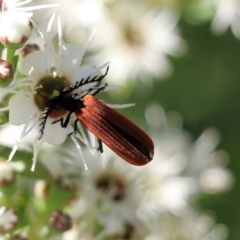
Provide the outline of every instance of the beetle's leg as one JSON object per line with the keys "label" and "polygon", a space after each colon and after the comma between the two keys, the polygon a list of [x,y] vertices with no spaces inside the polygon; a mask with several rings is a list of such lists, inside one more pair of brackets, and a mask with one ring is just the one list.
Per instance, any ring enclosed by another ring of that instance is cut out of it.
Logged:
{"label": "beetle's leg", "polygon": [[52,122],[52,124],[54,124],[58,122],[60,122],[60,124],[62,128],[66,128],[68,125],[70,120],[71,114],[74,112],[69,112],[66,118],[67,119],[61,118]]}
{"label": "beetle's leg", "polygon": [[98,152],[103,153],[103,149],[102,140],[101,142],[98,138],[98,146],[97,151],[100,151]]}

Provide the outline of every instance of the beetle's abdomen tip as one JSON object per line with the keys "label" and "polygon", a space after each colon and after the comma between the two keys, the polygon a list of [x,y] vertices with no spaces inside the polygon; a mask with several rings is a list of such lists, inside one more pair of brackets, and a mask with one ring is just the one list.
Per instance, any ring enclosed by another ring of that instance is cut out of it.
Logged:
{"label": "beetle's abdomen tip", "polygon": [[153,159],[154,153],[155,152],[151,151],[149,153],[149,160],[151,161]]}

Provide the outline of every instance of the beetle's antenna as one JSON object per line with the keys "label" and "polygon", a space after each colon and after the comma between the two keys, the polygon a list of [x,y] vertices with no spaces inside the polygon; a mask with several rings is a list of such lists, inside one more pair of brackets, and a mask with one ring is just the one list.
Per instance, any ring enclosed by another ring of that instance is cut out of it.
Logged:
{"label": "beetle's antenna", "polygon": [[78,81],[73,85],[72,85],[68,88],[64,89],[61,93],[61,94],[65,95],[72,92],[74,90],[86,84],[93,83],[97,82],[99,86],[101,82],[106,76],[108,74],[109,66],[108,66],[104,75],[99,76],[95,76],[91,78],[90,79],[90,75],[89,77],[85,79],[83,78],[79,81]]}
{"label": "beetle's antenna", "polygon": [[[101,91],[102,91],[109,85],[107,83],[102,86],[95,88],[90,88],[80,97],[82,98],[89,94],[91,94],[93,96],[94,96]],[[91,91],[95,91],[92,93],[91,92]]]}
{"label": "beetle's antenna", "polygon": [[47,119],[49,115],[53,108],[51,102],[49,102],[47,107],[46,107],[42,113],[43,117],[42,116],[42,121],[39,126],[41,127],[39,133],[38,140],[40,140],[42,138],[44,131]]}

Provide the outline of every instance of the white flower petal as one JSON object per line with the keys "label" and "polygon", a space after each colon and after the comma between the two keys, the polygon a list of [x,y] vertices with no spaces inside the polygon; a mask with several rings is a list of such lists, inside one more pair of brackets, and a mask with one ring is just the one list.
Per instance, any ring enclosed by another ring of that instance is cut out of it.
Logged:
{"label": "white flower petal", "polygon": [[46,75],[48,69],[49,71],[51,67],[51,65],[47,66],[42,63],[44,63],[48,62],[46,60],[46,55],[41,51],[36,51],[31,54],[27,55],[23,61],[21,70],[25,75],[29,76],[33,75],[32,77],[33,79]]}
{"label": "white flower petal", "polygon": [[36,114],[36,108],[33,104],[29,97],[25,96],[26,95],[19,93],[21,94],[17,94],[12,97],[9,102],[9,110],[10,108],[9,115],[9,122],[14,125],[20,125],[25,123],[29,121],[30,118]]}
{"label": "white flower petal", "polygon": [[240,4],[239,0],[212,0],[213,5],[216,9],[216,13],[213,19],[211,26],[212,31],[215,33],[220,34],[224,33],[227,29],[230,26],[233,32],[236,37],[240,38],[240,16],[239,18],[240,10]]}
{"label": "white flower petal", "polygon": [[61,48],[59,50],[59,67],[65,72],[71,72],[80,66],[82,58],[84,53],[84,49],[76,47],[76,46],[68,44],[61,46]]}
{"label": "white flower petal", "polygon": [[65,141],[67,134],[66,136],[66,131],[61,127],[60,123],[52,124],[51,123],[49,120],[46,124],[43,137],[42,136],[42,141],[44,141],[51,144],[56,145],[60,145]]}

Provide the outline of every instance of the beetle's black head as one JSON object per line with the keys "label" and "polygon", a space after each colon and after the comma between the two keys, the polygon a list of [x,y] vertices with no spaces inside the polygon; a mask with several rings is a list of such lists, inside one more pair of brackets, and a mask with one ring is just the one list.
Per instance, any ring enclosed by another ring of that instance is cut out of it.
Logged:
{"label": "beetle's black head", "polygon": [[61,108],[70,112],[75,112],[79,109],[85,107],[83,103],[83,101],[78,94],[74,93],[76,94],[69,95],[71,96],[67,96],[61,95],[59,96],[55,99],[52,100],[57,103],[54,104],[56,104],[55,107],[60,108]]}

